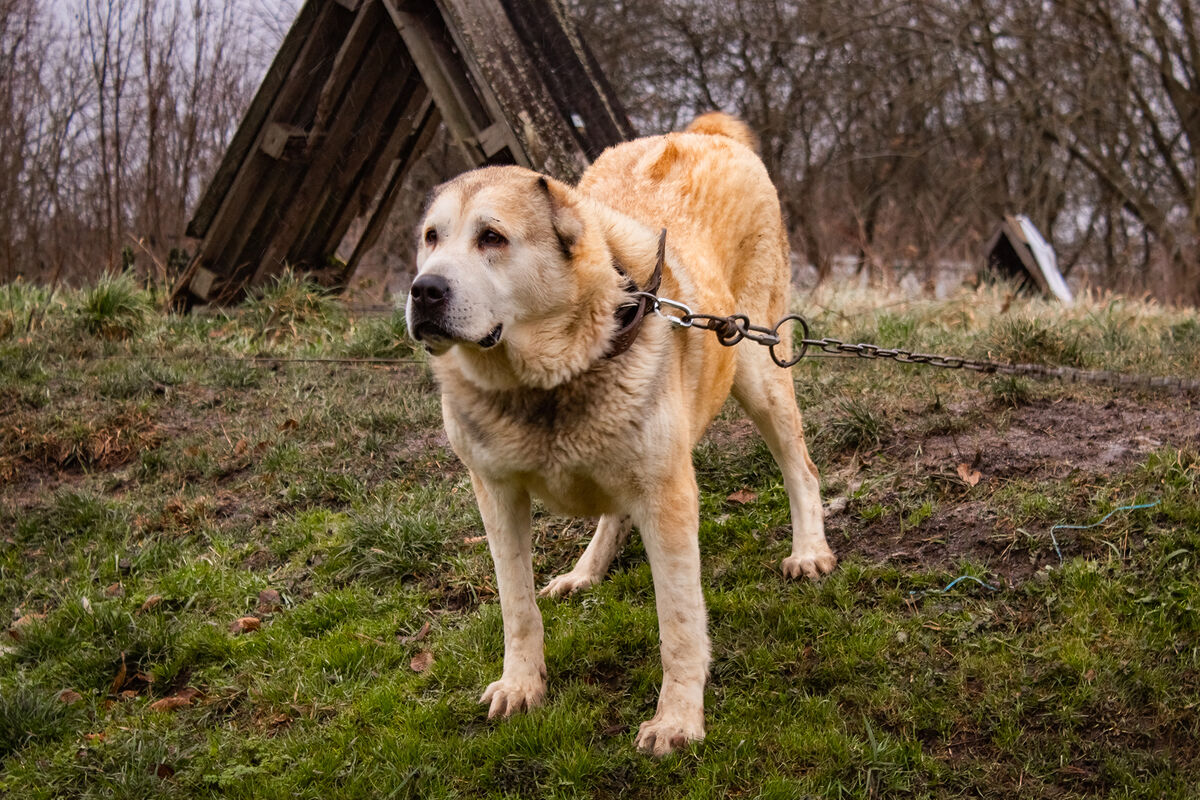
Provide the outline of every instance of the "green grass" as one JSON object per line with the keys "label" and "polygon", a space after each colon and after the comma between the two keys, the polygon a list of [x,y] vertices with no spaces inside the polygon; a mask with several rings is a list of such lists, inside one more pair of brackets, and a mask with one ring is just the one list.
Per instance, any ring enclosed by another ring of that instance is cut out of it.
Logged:
{"label": "green grass", "polygon": [[[13,798],[708,797],[718,798],[1195,797],[1200,780],[1200,447],[1194,424],[1198,399],[1000,379],[883,363],[808,359],[793,370],[825,498],[842,508],[826,521],[840,568],[820,583],[785,583],[778,570],[790,538],[787,497],[768,451],[731,404],[696,451],[705,591],[713,646],[704,741],[659,762],[632,749],[638,724],[653,713],[661,675],[651,573],[636,535],[601,585],[566,601],[543,600],[549,689],[546,706],[505,722],[488,721],[477,696],[499,674],[504,642],[492,568],[467,476],[440,434],[440,404],[423,355],[405,339],[402,316],[356,318],[314,287],[287,277],[241,310],[183,318],[159,315],[153,294],[113,281],[79,292],[0,286],[0,614],[0,795]],[[815,334],[923,351],[1200,376],[1200,328],[1196,315],[1119,298],[1086,299],[1069,311],[1030,300],[1006,308],[1002,290],[987,289],[934,303],[823,291],[800,304]],[[592,527],[535,510],[535,569],[541,582],[572,565]],[[252,364],[239,359],[266,350],[278,355],[408,359],[397,365]],[[1158,501],[1154,508],[1118,513],[1097,529],[1058,531],[1062,564],[1049,539],[1054,523],[1090,524],[1123,504]],[[162,712],[151,705],[191,688],[198,692],[184,708]],[[236,635],[230,623],[252,614],[261,629]],[[955,469],[976,464],[984,479],[969,487]],[[1114,436],[1139,448],[1105,461]],[[279,607],[259,605],[266,589],[280,593]],[[419,653],[433,656],[429,670],[413,669]],[[1116,418],[1116,433],[1087,434]]]}

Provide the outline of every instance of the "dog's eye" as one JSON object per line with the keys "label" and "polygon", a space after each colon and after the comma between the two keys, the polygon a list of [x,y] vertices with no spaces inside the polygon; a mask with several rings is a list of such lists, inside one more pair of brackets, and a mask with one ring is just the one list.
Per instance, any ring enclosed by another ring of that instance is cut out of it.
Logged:
{"label": "dog's eye", "polygon": [[424,240],[427,245],[431,246],[436,245],[438,238],[437,230],[434,228],[429,228],[424,235]]}
{"label": "dog's eye", "polygon": [[480,234],[478,242],[481,247],[501,247],[507,244],[507,240],[500,234],[491,228],[485,230]]}

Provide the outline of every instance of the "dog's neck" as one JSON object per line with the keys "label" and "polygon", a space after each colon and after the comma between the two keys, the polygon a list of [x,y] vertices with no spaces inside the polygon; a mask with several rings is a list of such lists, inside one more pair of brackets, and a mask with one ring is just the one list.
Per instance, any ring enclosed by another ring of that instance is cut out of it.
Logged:
{"label": "dog's neck", "polygon": [[565,383],[592,369],[605,368],[620,324],[614,312],[629,299],[628,284],[631,279],[638,287],[647,285],[655,269],[659,243],[659,233],[586,197],[579,200],[588,206],[589,227],[572,248],[571,261],[574,266],[573,283],[564,303],[557,312],[537,320],[529,320],[505,330],[505,338],[494,348],[487,350],[458,346],[444,356],[466,380],[481,389],[505,391],[523,387],[550,389]]}

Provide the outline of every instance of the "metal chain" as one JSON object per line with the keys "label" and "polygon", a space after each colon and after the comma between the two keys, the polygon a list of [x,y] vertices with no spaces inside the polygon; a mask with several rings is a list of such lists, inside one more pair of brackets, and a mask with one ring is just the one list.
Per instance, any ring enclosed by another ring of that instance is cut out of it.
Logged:
{"label": "metal chain", "polygon": [[[799,315],[787,314],[772,327],[754,326],[744,313],[725,316],[695,313],[684,303],[644,293],[636,293],[651,299],[653,312],[675,327],[692,328],[713,331],[722,345],[733,346],[745,339],[767,347],[774,362],[781,368],[791,368],[807,355],[811,347],[826,353],[866,359],[886,359],[900,363],[925,365],[950,369],[963,369],[986,374],[996,374],[1076,382],[1096,383],[1115,386],[1163,389],[1200,393],[1200,380],[1175,376],[1147,376],[1104,370],[1087,370],[1064,366],[1025,364],[915,352],[897,348],[887,348],[865,343],[848,343],[832,338],[812,339],[807,321]],[[799,341],[799,351],[789,359],[782,358],[775,350],[783,341],[779,330],[789,323],[799,324],[803,335]]]}

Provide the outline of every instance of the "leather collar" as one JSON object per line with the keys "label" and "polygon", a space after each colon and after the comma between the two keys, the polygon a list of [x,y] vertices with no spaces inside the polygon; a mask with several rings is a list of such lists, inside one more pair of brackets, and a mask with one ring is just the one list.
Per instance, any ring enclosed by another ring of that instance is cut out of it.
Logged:
{"label": "leather collar", "polygon": [[632,346],[638,335],[646,314],[654,307],[655,296],[660,286],[665,257],[666,235],[668,231],[664,228],[660,233],[655,268],[646,286],[639,289],[636,283],[620,265],[614,261],[614,267],[626,280],[626,291],[632,296],[629,300],[619,306],[614,313],[618,328],[604,357],[610,359],[622,354]]}

